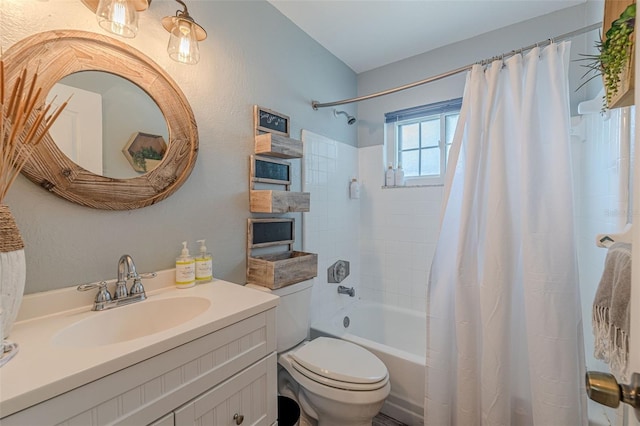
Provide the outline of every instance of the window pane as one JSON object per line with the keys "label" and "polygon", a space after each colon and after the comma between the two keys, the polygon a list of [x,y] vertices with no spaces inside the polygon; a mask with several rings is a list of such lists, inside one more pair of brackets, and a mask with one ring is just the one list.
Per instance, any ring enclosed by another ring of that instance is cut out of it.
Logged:
{"label": "window pane", "polygon": [[445,128],[446,136],[445,138],[446,144],[451,144],[453,140],[454,135],[458,120],[460,114],[454,114],[445,116]]}
{"label": "window pane", "polygon": [[413,123],[415,124],[403,125],[399,126],[399,137],[400,141],[399,146],[399,150],[405,149],[418,148],[419,146],[419,123]]}
{"label": "window pane", "polygon": [[438,147],[439,143],[440,135],[440,118],[436,118],[427,121],[423,121],[421,126],[422,148],[433,147]]}
{"label": "window pane", "polygon": [[421,175],[425,176],[428,175],[440,175],[440,148],[429,148],[420,150],[421,154]]}
{"label": "window pane", "polygon": [[419,163],[420,159],[418,149],[413,151],[401,152],[399,156],[399,164],[401,164],[405,174],[405,177],[414,176],[419,176]]}

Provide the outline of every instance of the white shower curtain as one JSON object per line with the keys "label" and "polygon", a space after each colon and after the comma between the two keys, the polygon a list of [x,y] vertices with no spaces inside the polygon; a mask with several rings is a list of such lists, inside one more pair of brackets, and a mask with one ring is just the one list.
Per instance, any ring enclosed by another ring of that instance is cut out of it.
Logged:
{"label": "white shower curtain", "polygon": [[583,387],[584,361],[576,253],[574,239],[568,84],[569,43],[564,42],[492,63],[486,70],[478,64],[469,72],[459,121],[451,151],[446,181],[442,225],[430,276],[427,301],[427,355],[425,409],[425,426],[511,425],[586,425],[586,405]]}

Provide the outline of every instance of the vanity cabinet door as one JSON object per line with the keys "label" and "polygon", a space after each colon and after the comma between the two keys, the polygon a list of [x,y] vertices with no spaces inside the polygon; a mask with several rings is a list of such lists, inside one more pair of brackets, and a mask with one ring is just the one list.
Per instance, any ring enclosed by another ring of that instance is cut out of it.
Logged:
{"label": "vanity cabinet door", "polygon": [[208,426],[219,426],[246,425],[267,426],[271,425],[276,421],[277,413],[277,367],[276,354],[274,352],[231,378],[201,395],[175,411],[175,426],[191,426],[195,425]]}

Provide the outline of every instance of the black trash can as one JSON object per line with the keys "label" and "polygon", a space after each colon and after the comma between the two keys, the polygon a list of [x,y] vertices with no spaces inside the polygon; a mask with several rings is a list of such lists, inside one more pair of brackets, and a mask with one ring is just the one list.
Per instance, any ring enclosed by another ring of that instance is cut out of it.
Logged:
{"label": "black trash can", "polygon": [[297,425],[300,415],[300,409],[296,401],[288,397],[282,396],[278,396],[278,409],[277,413],[278,421],[278,426],[293,426]]}

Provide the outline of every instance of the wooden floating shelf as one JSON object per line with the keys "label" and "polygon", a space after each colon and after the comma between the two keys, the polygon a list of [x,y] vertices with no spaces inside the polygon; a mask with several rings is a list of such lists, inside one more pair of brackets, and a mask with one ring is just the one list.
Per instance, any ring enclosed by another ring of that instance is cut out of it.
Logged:
{"label": "wooden floating shelf", "polygon": [[284,136],[279,135],[272,133],[266,133],[255,136],[255,153],[265,155],[282,158],[302,158],[303,154],[303,145],[302,141],[297,140]]}
{"label": "wooden floating shelf", "polygon": [[310,193],[306,192],[276,191],[274,190],[250,190],[250,211],[254,213],[279,213],[302,212],[310,212]]}
{"label": "wooden floating shelf", "polygon": [[[275,289],[310,279],[317,276],[317,254],[297,251],[292,250],[295,239],[295,220],[291,218],[249,218],[248,222],[247,243],[247,282],[263,286],[271,289]],[[280,246],[287,245],[289,251],[274,253],[270,253],[258,256],[252,256],[252,249]]]}
{"label": "wooden floating shelf", "polygon": [[271,289],[275,289],[310,279],[317,276],[317,254],[295,251],[286,251],[288,252],[270,254],[248,258],[247,277],[247,282],[267,287]]}

